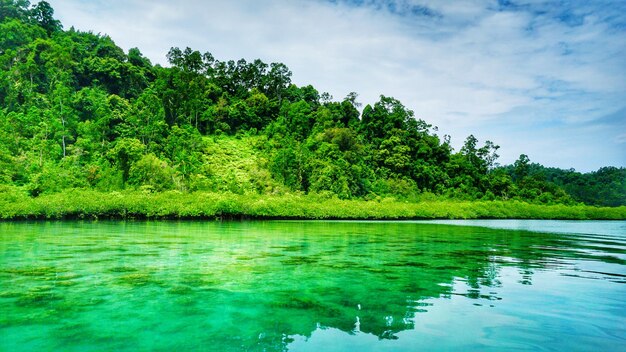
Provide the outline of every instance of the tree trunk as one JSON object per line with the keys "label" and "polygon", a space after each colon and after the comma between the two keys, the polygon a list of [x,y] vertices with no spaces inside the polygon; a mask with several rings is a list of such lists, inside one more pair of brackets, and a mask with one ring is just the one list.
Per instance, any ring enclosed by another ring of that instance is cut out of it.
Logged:
{"label": "tree trunk", "polygon": [[59,99],[60,109],[60,115],[63,129],[62,134],[62,140],[63,156],[65,159],[66,155],[66,151],[65,134],[65,120],[63,114],[63,108],[62,99]]}

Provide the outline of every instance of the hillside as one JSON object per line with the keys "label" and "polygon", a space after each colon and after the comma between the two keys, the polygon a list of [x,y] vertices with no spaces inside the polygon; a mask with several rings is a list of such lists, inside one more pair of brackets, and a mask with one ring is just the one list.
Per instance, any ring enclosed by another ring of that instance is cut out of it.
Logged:
{"label": "hillside", "polygon": [[136,48],[123,52],[109,36],[63,28],[45,0],[33,6],[23,1],[2,1],[0,18],[0,189],[6,199],[33,199],[78,190],[107,194],[113,192],[196,192],[256,196],[310,195],[324,199],[377,200],[387,198],[412,202],[428,199],[464,201],[512,201],[543,204],[626,206],[626,168],[607,167],[589,175],[534,164],[523,154],[513,166],[498,166],[498,146],[488,140],[482,143],[470,134],[458,152],[451,147],[448,137],[437,136],[436,129],[394,98],[381,95],[380,100],[361,107],[355,92],[338,101],[310,85],[300,87],[291,83],[291,71],[283,64],[241,60],[222,61],[207,53],[173,47],[167,54],[170,67],[155,66]]}

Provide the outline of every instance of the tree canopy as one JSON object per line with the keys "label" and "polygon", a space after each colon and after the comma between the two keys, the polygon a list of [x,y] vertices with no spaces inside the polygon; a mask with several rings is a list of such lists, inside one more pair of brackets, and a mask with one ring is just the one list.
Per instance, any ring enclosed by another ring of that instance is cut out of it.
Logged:
{"label": "tree canopy", "polygon": [[[513,165],[501,166],[497,163],[499,146],[469,135],[460,151],[452,149],[449,136],[441,138],[435,129],[395,98],[381,95],[379,101],[361,106],[355,92],[338,101],[309,85],[300,87],[291,82],[292,72],[283,63],[266,63],[260,60],[221,60],[208,53],[174,47],[166,54],[170,67],[154,66],[136,47],[124,53],[109,36],[63,28],[50,5],[43,0],[33,5],[24,0],[0,0],[0,185],[25,189],[32,196],[75,188],[87,188],[108,191],[137,188],[153,191],[176,189],[184,192],[198,190],[241,193],[251,192],[263,194],[292,192],[315,193],[343,199],[389,197],[412,200],[426,193],[461,199],[515,199],[540,203],[575,203],[615,206],[626,204],[626,168],[608,167],[586,174],[533,164],[525,154]],[[218,145],[232,142],[236,147],[227,154]],[[238,159],[235,170],[226,170],[220,165],[231,164]]]}

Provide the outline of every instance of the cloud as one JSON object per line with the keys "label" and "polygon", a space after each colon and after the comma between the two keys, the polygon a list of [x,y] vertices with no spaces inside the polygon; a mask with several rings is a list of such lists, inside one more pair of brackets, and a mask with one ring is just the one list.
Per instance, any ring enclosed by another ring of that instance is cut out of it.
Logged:
{"label": "cloud", "polygon": [[182,1],[148,0],[122,1],[51,0],[57,15],[65,25],[108,34],[123,48],[139,47],[153,62],[165,64],[165,55],[171,46],[189,47],[213,53],[218,59],[259,58],[267,62],[284,62],[292,71],[295,84],[310,84],[341,99],[352,90],[358,92],[362,103],[374,103],[380,94],[397,97],[420,117],[451,135],[457,149],[469,133],[501,145],[502,163],[512,163],[520,153],[529,154],[533,160],[547,165],[588,170],[604,165],[626,166],[626,156],[616,130],[616,122],[602,124],[598,121],[626,107],[626,3],[619,1],[558,1],[521,0],[515,1],[473,0],[458,2],[431,0],[300,0]]}

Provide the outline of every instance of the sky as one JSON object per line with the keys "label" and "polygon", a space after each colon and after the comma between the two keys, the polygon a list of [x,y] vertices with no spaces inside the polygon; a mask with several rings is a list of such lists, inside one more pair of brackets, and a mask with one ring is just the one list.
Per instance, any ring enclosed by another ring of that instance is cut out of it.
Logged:
{"label": "sky", "polygon": [[211,52],[218,60],[261,59],[266,62],[283,62],[293,71],[292,82],[298,85],[313,85],[319,92],[327,92],[340,101],[350,92],[358,92],[361,105],[373,104],[383,95],[397,98],[419,118],[437,127],[440,135],[449,134],[456,150],[460,149],[466,137],[472,133],[482,142],[489,140],[500,146],[500,164],[511,164],[522,154],[543,165],[588,172],[604,166],[626,167],[626,0],[457,0],[176,0],[48,0],[64,27],[108,35],[124,50],[136,47],[155,64],[167,65],[166,54],[171,47],[190,47],[201,52]]}

